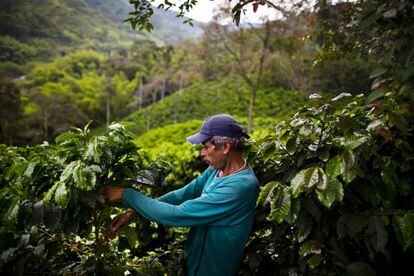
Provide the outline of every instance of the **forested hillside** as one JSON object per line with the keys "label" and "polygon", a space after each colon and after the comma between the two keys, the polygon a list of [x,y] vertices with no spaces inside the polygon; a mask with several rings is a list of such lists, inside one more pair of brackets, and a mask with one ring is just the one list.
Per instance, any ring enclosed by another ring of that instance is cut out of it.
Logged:
{"label": "forested hillside", "polygon": [[124,22],[132,8],[126,0],[117,1],[111,0],[100,1],[90,0],[61,1],[43,0],[33,2],[20,0],[14,1],[5,0],[0,3],[0,76],[19,77],[25,73],[31,67],[30,62],[39,61],[49,61],[54,57],[63,56],[80,49],[91,50],[108,53],[122,51],[129,47],[134,40],[150,39],[162,44],[176,43],[186,38],[193,38],[201,35],[202,31],[198,23],[194,22],[195,27],[191,29],[189,25],[183,25],[182,20],[175,17],[177,13],[171,12],[157,11],[152,21],[157,32],[152,34],[143,32],[139,33],[131,29],[128,23]]}
{"label": "forested hillside", "polygon": [[[239,29],[214,22],[205,28],[205,34],[196,41],[187,41],[174,45],[161,45],[149,37],[141,35],[131,40],[132,31],[117,21],[124,8],[117,10],[112,1],[77,2],[70,3],[75,5],[72,20],[79,22],[83,20],[108,20],[101,16],[111,10],[110,24],[82,23],[86,28],[76,27],[71,31],[77,38],[60,47],[62,35],[57,35],[45,50],[48,54],[48,60],[41,63],[35,61],[37,54],[32,57],[25,56],[25,52],[13,47],[8,50],[9,56],[0,66],[19,68],[20,72],[16,75],[25,74],[21,80],[2,79],[3,94],[8,103],[4,105],[2,140],[10,144],[33,144],[46,140],[51,140],[72,125],[81,126],[93,119],[92,128],[108,125],[113,121],[124,120],[136,122],[137,133],[142,133],[152,128],[172,123],[183,122],[194,117],[200,119],[206,115],[221,112],[233,113],[246,118],[249,131],[254,130],[253,117],[277,116],[280,120],[302,103],[299,98],[314,92],[332,94],[339,90],[355,94],[365,90],[369,85],[369,71],[373,63],[368,58],[361,59],[354,55],[332,59],[328,57],[322,62],[311,62],[318,57],[318,43],[311,38],[318,35],[311,15],[303,14],[296,19],[268,22],[262,26]],[[13,38],[19,47],[36,47],[36,41],[45,41],[50,38],[39,39],[30,34],[30,28],[36,28],[23,19],[21,38],[27,40],[26,44]],[[40,1],[38,18],[44,17],[50,26],[64,26],[55,30],[62,33],[68,28],[64,17],[50,11],[50,16],[43,15]],[[97,38],[93,28],[105,28],[112,26],[108,35]],[[16,8],[28,8],[25,3],[17,2]],[[84,12],[94,11],[97,16],[84,16]],[[176,93],[153,107],[148,106]],[[53,59],[55,50],[63,51]],[[20,60],[14,59],[13,55],[23,55]],[[84,42],[90,43],[91,47],[82,47]],[[106,43],[109,48],[105,50],[100,47]],[[220,17],[230,16],[226,11]],[[53,2],[47,7],[51,8],[57,3]],[[238,104],[232,108],[231,100]],[[47,25],[38,28],[46,31]],[[9,68],[7,74],[15,71]],[[70,50],[63,50],[72,45]]]}
{"label": "forested hillside", "polygon": [[[121,119],[124,121],[129,121],[135,124],[129,129],[138,135],[143,133],[153,128],[181,122],[185,122],[191,119],[197,119],[201,120],[208,116],[220,113],[225,113],[232,114],[237,117],[243,117],[247,118],[250,92],[248,86],[239,84],[243,82],[235,76],[229,76],[221,80],[196,83],[164,99],[141,110],[133,113]],[[262,89],[258,91],[258,96],[256,100],[256,107],[255,116],[267,118],[272,118],[271,122],[275,123],[284,119],[305,103],[306,95],[301,91],[278,88]]]}

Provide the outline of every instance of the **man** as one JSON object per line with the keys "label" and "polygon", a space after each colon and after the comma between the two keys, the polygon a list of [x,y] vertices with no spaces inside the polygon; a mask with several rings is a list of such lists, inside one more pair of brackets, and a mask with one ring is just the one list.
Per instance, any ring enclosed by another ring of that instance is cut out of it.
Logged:
{"label": "man", "polygon": [[193,144],[203,144],[201,155],[203,159],[210,166],[201,175],[179,190],[173,191],[157,199],[152,199],[131,188],[107,187],[103,192],[108,203],[122,202],[124,206],[134,209],[113,219],[110,225],[112,233],[116,233],[121,227],[129,222],[137,213],[152,221],[171,226],[192,226],[186,244],[187,271],[189,275],[234,275],[242,258],[244,248],[250,234],[254,218],[254,211],[259,189],[259,185],[252,169],[246,162],[242,154],[242,148],[245,138],[249,137],[237,121],[229,115],[222,114],[209,117],[202,126],[199,132],[187,138],[187,141]]}

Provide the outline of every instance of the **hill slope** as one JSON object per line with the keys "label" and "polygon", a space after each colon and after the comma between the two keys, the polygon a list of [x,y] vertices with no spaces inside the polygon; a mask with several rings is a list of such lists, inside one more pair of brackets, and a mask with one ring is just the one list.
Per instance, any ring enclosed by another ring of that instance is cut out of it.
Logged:
{"label": "hill slope", "polygon": [[[204,120],[206,117],[220,113],[228,113],[240,117],[247,117],[247,113],[250,94],[248,87],[244,86],[243,82],[233,77],[229,77],[221,80],[195,84],[187,88],[180,92],[177,92],[154,104],[136,112],[124,118],[124,121],[129,121],[136,124],[130,129],[136,134],[142,134],[151,129],[175,123],[184,122],[194,119]],[[272,88],[260,90],[256,98],[255,113],[255,117],[270,117],[275,121],[283,120],[297,108],[303,105],[305,101],[305,96],[301,91],[287,90],[280,88]]]}
{"label": "hill slope", "polygon": [[161,43],[175,43],[189,37],[196,37],[202,32],[197,22],[195,22],[195,28],[190,31],[188,25],[183,25],[181,19],[175,18],[176,14],[172,12],[162,13],[157,11],[153,17],[155,29],[153,33],[139,32],[133,31],[129,25],[123,21],[127,16],[131,7],[127,0],[39,0],[35,1],[13,0],[1,0],[0,8],[0,76],[7,74],[13,78],[26,72],[24,65],[32,61],[45,61],[60,55],[64,55],[75,50],[86,49],[109,52],[126,47],[133,41],[145,37],[149,37]]}

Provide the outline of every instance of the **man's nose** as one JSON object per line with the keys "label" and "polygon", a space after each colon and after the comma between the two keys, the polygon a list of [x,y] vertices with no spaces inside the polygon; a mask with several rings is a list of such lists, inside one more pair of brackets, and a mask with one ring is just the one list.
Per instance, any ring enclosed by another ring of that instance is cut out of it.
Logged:
{"label": "man's nose", "polygon": [[205,156],[205,152],[204,149],[201,149],[200,154],[201,157],[204,157]]}

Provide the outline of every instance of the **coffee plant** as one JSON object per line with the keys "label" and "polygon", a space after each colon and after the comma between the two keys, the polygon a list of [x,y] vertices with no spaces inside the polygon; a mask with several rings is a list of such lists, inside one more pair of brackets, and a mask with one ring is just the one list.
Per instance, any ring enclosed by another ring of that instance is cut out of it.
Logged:
{"label": "coffee plant", "polygon": [[[0,210],[2,214],[2,225],[0,229],[2,254],[0,266],[2,270],[14,273],[24,273],[28,267],[31,271],[60,273],[73,272],[113,272],[125,270],[128,252],[116,249],[122,247],[122,240],[108,240],[107,225],[114,208],[104,205],[104,200],[100,194],[100,189],[105,185],[131,186],[154,195],[161,193],[164,176],[161,167],[167,168],[168,164],[160,160],[150,163],[148,158],[133,142],[133,135],[121,124],[110,125],[109,135],[90,138],[88,125],[83,129],[76,128],[57,137],[55,145],[44,144],[36,147],[28,148],[1,147],[1,175]],[[138,235],[131,233],[132,228],[124,229],[125,240],[135,249]],[[136,230],[151,237],[151,226],[147,221],[136,225]],[[147,244],[152,240],[146,241],[142,239],[140,246]]]}
{"label": "coffee plant", "polygon": [[263,185],[257,202],[258,216],[255,230],[249,242],[241,274],[301,275],[305,274],[318,275],[337,274],[362,275],[387,274],[406,271],[411,268],[414,255],[414,201],[413,174],[414,157],[412,139],[412,114],[407,112],[391,92],[380,104],[366,104],[362,95],[353,98],[344,93],[328,101],[316,94],[309,96],[316,103],[313,107],[302,108],[293,118],[278,125],[274,134],[250,146],[248,154]]}

